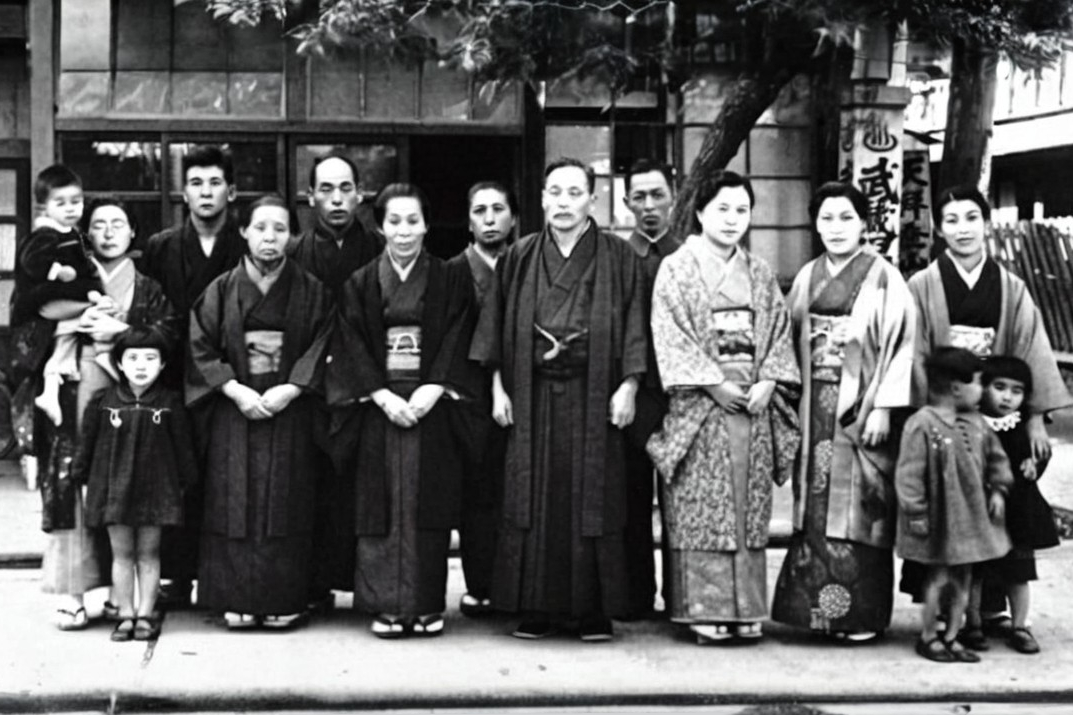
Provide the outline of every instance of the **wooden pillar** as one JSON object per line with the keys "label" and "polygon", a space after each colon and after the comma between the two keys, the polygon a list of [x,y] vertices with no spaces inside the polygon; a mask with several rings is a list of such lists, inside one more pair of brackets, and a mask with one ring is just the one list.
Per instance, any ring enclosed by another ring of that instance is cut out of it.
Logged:
{"label": "wooden pillar", "polygon": [[44,168],[56,161],[54,123],[55,87],[55,54],[54,35],[55,9],[53,0],[29,0],[29,50],[31,121],[30,137],[31,147],[31,171],[34,176]]}

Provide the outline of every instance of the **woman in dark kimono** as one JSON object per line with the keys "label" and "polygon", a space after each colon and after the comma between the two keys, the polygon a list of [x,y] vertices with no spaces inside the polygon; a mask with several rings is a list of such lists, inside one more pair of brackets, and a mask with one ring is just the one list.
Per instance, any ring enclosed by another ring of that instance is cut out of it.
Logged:
{"label": "woman in dark kimono", "polygon": [[190,327],[190,364],[186,372],[186,404],[203,412],[199,417],[208,427],[204,516],[199,577],[199,604],[223,612],[228,628],[268,627],[281,628],[298,623],[306,608],[312,561],[313,506],[318,473],[312,426],[317,402],[315,368],[323,351],[317,338],[327,315],[327,296],[320,282],[284,257],[293,217],[281,198],[269,194],[251,203],[240,229],[250,251],[237,267],[215,279],[193,306]]}
{"label": "woman in dark kimono", "polygon": [[[101,197],[91,202],[86,213],[91,263],[95,266],[114,308],[90,307],[83,313],[80,326],[79,379],[61,385],[60,402],[63,418],[59,427],[44,419],[35,420],[37,455],[40,464],[44,527],[50,534],[43,557],[43,588],[46,592],[70,595],[72,603],[58,607],[58,626],[65,630],[85,628],[89,621],[81,598],[84,592],[108,582],[109,551],[106,538],[102,539],[84,527],[81,490],[73,487],[70,471],[85,408],[94,392],[114,384],[112,376],[102,367],[97,351],[106,349],[118,336],[132,326],[152,327],[169,341],[174,341],[178,316],[172,310],[159,284],[137,271],[128,254],[136,229],[124,203],[111,197]],[[52,329],[37,334],[47,338],[42,341],[22,340],[24,326],[16,326],[15,357],[16,376],[22,368],[32,371],[27,380],[40,379],[40,369],[49,352]],[[115,616],[114,606],[106,601],[105,616]]]}
{"label": "woman in dark kimono", "polygon": [[346,432],[359,435],[356,457],[349,466],[356,478],[356,540],[355,607],[376,614],[370,629],[378,638],[439,635],[443,630],[450,530],[459,524],[464,434],[458,434],[453,399],[472,397],[477,371],[466,359],[475,319],[472,279],[465,263],[446,264],[423,250],[428,211],[427,198],[411,184],[391,184],[377,197],[374,214],[386,237],[386,249],[378,259],[355,272],[343,286],[336,335],[326,373],[328,404],[347,415]]}
{"label": "woman in dark kimono", "polygon": [[861,243],[869,202],[854,186],[831,182],[820,187],[810,205],[810,217],[827,251],[804,267],[796,278],[788,298],[797,343],[804,390],[800,408],[803,439],[799,473],[794,482],[794,534],[776,586],[772,619],[855,643],[872,640],[889,625],[893,601],[893,544],[896,501],[892,486],[896,441],[890,438],[892,412],[909,406],[915,314],[908,289],[898,270]]}

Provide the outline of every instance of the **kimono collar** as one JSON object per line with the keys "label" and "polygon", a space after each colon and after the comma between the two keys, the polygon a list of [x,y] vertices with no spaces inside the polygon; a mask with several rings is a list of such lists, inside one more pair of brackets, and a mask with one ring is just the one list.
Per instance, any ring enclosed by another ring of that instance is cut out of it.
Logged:
{"label": "kimono collar", "polygon": [[710,256],[715,258],[722,262],[729,269],[735,262],[745,262],[745,254],[740,246],[735,246],[730,256],[725,259],[716,252],[709,239],[700,234],[692,234],[687,238],[686,243],[695,253],[703,252]]}
{"label": "kimono collar", "polygon": [[162,389],[160,386],[160,377],[139,397],[136,396],[126,381],[122,380],[117,384],[115,392],[117,398],[121,403],[128,404],[155,404],[162,393]]}
{"label": "kimono collar", "polygon": [[670,233],[669,228],[656,237],[651,237],[640,230],[634,230],[631,234],[628,240],[631,245],[642,258],[647,257],[652,250],[656,250],[657,254],[663,257],[673,251],[668,250],[673,242],[669,237]]}
{"label": "kimono collar", "polygon": [[499,256],[494,257],[490,256],[482,250],[480,249],[478,244],[475,242],[470,244],[469,248],[472,254],[479,258],[487,266],[494,271],[498,262]]}
{"label": "kimono collar", "polygon": [[970,290],[975,287],[980,278],[988,259],[985,254],[978,264],[973,269],[969,270],[964,269],[958,260],[948,254],[947,255],[960,277]]}
{"label": "kimono collar", "polygon": [[982,415],[985,421],[991,428],[994,432],[1005,432],[1015,428],[1021,423],[1021,415],[1020,411],[1016,411],[1001,417],[993,417],[986,415]]}
{"label": "kimono collar", "polygon": [[414,257],[408,265],[404,267],[396,261],[389,250],[385,249],[384,253],[387,258],[390,265],[397,275],[401,283],[405,282],[422,256],[423,249]]}
{"label": "kimono collar", "polygon": [[360,238],[360,236],[354,236],[355,231],[355,227],[360,225],[356,212],[351,218],[351,220],[345,227],[338,229],[326,223],[318,214],[316,218],[315,227],[313,233],[315,238],[325,241],[331,241],[341,248],[343,243],[354,238]]}
{"label": "kimono collar", "polygon": [[860,255],[863,250],[864,246],[862,245],[850,256],[843,261],[837,264],[831,261],[829,254],[825,254],[826,267],[828,276],[832,278],[836,277],[841,271]]}
{"label": "kimono collar", "polygon": [[243,257],[244,267],[247,275],[256,286],[262,294],[266,294],[279,278],[287,261],[285,257],[276,268],[266,273],[262,273],[258,267],[253,262],[249,255]]}
{"label": "kimono collar", "polygon": [[97,269],[102,282],[106,285],[116,276],[129,269],[134,269],[134,264],[129,256],[124,256],[114,265],[110,271],[106,269],[102,263],[94,256],[89,256],[90,260]]}

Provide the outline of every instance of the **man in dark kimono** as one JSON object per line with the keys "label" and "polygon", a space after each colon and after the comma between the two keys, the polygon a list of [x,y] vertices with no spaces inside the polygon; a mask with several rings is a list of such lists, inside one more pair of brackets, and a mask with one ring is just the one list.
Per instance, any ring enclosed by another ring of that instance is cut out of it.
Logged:
{"label": "man in dark kimono", "polygon": [[[350,159],[342,155],[330,154],[315,159],[310,171],[308,193],[310,206],[315,209],[315,224],[288,247],[289,258],[323,282],[333,303],[338,301],[343,283],[356,271],[380,255],[384,247],[383,237],[377,232],[365,230],[358,215],[361,199],[358,168]],[[310,602],[314,610],[328,610],[335,605],[330,589],[352,591],[354,574],[353,482],[339,478],[330,460],[325,457],[318,503],[314,549],[318,556]],[[317,431],[321,436],[328,433],[328,425],[319,425]]]}
{"label": "man in dark kimono", "polygon": [[[178,317],[177,329],[184,347],[187,339],[190,310],[197,298],[216,277],[236,266],[246,251],[246,245],[230,215],[229,209],[236,195],[231,157],[219,146],[194,146],[182,159],[183,199],[188,208],[188,217],[182,224],[157,233],[149,238],[141,258],[135,263],[138,270],[159,283]],[[203,507],[203,485],[200,477],[184,494],[185,527],[164,530],[161,552],[162,586],[161,603],[172,606],[190,604],[191,582],[197,575],[199,534]],[[168,384],[178,388],[182,383],[183,349],[168,361],[169,368],[164,377]],[[199,444],[203,443],[204,434],[195,419],[195,437]]]}
{"label": "man in dark kimono", "polygon": [[[461,561],[467,589],[460,602],[460,611],[465,615],[478,617],[492,612],[491,590],[503,465],[506,447],[506,431],[492,420],[492,372],[485,371],[484,380],[475,400],[459,409],[469,420],[468,429],[473,432],[476,448],[473,463],[467,465],[464,477],[460,537]],[[468,192],[469,225],[474,241],[448,263],[464,265],[471,275],[477,306],[483,305],[494,280],[496,265],[514,235],[516,203],[510,190],[498,182],[487,181],[474,184]]]}
{"label": "man in dark kimono", "polygon": [[[654,468],[645,447],[649,437],[658,429],[667,410],[667,402],[660,379],[650,336],[647,369],[637,396],[635,421],[627,428],[626,458],[628,491],[626,536],[630,585],[630,616],[642,619],[653,612],[656,588],[652,518],[654,483]],[[649,310],[653,286],[661,261],[681,246],[681,238],[669,233],[670,214],[674,200],[671,169],[665,165],[640,158],[631,166],[627,175],[625,203],[635,217],[636,228],[627,241],[640,258],[645,279],[646,328],[650,327]],[[663,589],[668,589],[670,579],[662,579]]]}
{"label": "man in dark kimono", "polygon": [[471,351],[471,358],[497,369],[493,379],[493,416],[501,426],[513,425],[508,440],[501,522],[491,598],[496,608],[525,614],[514,635],[521,638],[541,638],[553,632],[558,622],[576,619],[583,641],[607,641],[614,636],[610,617],[629,613],[624,530],[626,521],[625,429],[634,420],[635,394],[646,370],[647,340],[644,319],[644,281],[639,261],[625,241],[599,230],[590,215],[595,198],[593,171],[575,159],[560,159],[546,168],[543,199],[546,227],[511,246],[501,260]]}

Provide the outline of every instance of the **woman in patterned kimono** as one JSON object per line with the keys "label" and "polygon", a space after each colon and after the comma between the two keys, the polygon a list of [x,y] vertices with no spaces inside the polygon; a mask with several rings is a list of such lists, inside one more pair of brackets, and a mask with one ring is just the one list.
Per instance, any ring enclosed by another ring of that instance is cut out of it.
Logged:
{"label": "woman in patterned kimono", "polygon": [[810,204],[810,217],[827,251],[804,267],[796,278],[788,298],[804,385],[800,411],[804,440],[800,470],[794,482],[793,538],[776,585],[772,619],[855,643],[871,641],[889,626],[893,601],[893,548],[896,502],[892,481],[898,440],[891,438],[891,414],[909,406],[915,312],[906,284],[897,269],[862,243],[868,200],[852,185],[833,182],[821,186]]}
{"label": "woman in patterned kimono", "polygon": [[688,237],[681,248],[662,262],[654,286],[652,316],[653,340],[661,377],[671,400],[661,431],[651,437],[647,447],[661,476],[673,598],[668,605],[672,621],[688,625],[700,645],[730,639],[754,640],[761,637],[760,621],[767,616],[765,547],[767,543],[773,485],[789,478],[800,440],[797,417],[792,405],[801,381],[794,357],[788,313],[772,269],[762,260],[738,246],[750,223],[754,198],[749,180],[731,172],[719,172],[700,186],[695,202],[698,233]]}
{"label": "woman in patterned kimono", "polygon": [[480,377],[475,363],[468,363],[467,355],[476,317],[471,274],[466,262],[446,264],[423,249],[429,207],[423,192],[411,184],[391,184],[378,195],[374,210],[387,242],[381,257],[358,270],[343,284],[336,332],[326,373],[327,398],[338,415],[342,409],[350,414],[344,430],[357,440],[356,458],[344,465],[355,478],[357,543],[355,581],[355,607],[375,614],[370,631],[379,638],[434,637],[443,633],[450,530],[459,526],[463,450],[468,438],[452,402],[459,398],[472,398]]}
{"label": "woman in patterned kimono", "polygon": [[255,200],[248,208],[240,229],[250,253],[234,268],[215,279],[193,305],[190,328],[190,363],[186,373],[186,400],[208,427],[205,473],[205,510],[202,528],[198,604],[223,613],[227,628],[283,628],[298,624],[305,612],[311,574],[315,487],[319,477],[312,425],[318,398],[310,392],[318,387],[315,368],[322,353],[317,337],[326,319],[327,299],[323,285],[283,254],[291,234],[292,217],[281,197],[270,195]]}
{"label": "woman in patterned kimono", "polygon": [[[1037,462],[1050,458],[1051,450],[1043,418],[1050,411],[1071,406],[1073,402],[1058,369],[1041,315],[1024,282],[987,255],[985,248],[991,206],[976,187],[958,186],[942,191],[935,205],[935,222],[947,246],[946,252],[909,280],[909,288],[917,308],[918,326],[914,359],[912,393],[914,406],[925,405],[927,394],[926,359],[937,346],[965,347],[980,357],[995,355],[1016,357],[1029,364],[1035,386],[1023,409],[1033,457]],[[1004,615],[1005,595],[985,583],[982,608],[986,621],[984,628],[995,635],[1012,621]],[[918,563],[906,561],[900,586],[902,591],[918,597],[923,575]]]}

